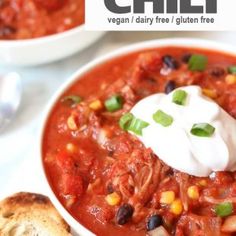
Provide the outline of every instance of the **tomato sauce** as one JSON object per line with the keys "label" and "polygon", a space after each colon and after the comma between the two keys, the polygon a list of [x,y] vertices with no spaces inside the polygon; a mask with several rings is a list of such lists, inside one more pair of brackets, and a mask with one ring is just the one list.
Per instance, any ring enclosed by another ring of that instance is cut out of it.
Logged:
{"label": "tomato sauce", "polygon": [[59,33],[71,29],[84,23],[84,0],[17,0],[0,0],[0,39],[11,40],[36,38],[50,35]]}
{"label": "tomato sauce", "polygon": [[[137,236],[144,236],[154,227],[163,226],[167,235],[187,236],[196,235],[234,235],[229,232],[221,232],[221,228],[224,223],[225,218],[216,214],[215,207],[225,201],[232,203],[229,215],[235,215],[234,207],[236,199],[236,172],[223,172],[215,173],[208,178],[201,178],[187,175],[171,168],[164,163],[149,149],[145,148],[138,139],[119,127],[119,118],[128,111],[141,99],[154,93],[163,92],[187,85],[197,85],[201,86],[205,94],[213,99],[229,113],[236,118],[236,82],[229,81],[227,76],[236,76],[229,73],[228,68],[236,64],[236,57],[218,52],[197,49],[168,47],[137,52],[113,59],[97,67],[84,75],[69,88],[53,108],[47,123],[44,135],[43,150],[43,160],[49,183],[58,198],[75,219],[97,235],[102,236],[120,236],[124,235]],[[192,54],[200,54],[208,57],[208,63],[205,71],[190,71],[188,67],[188,61]],[[122,108],[113,112],[107,111],[106,100],[118,93],[123,99]],[[172,192],[177,201],[164,204],[161,202],[162,194]],[[192,185],[198,191],[197,198],[192,198],[186,194]],[[71,95],[80,97],[81,101],[74,99]]]}

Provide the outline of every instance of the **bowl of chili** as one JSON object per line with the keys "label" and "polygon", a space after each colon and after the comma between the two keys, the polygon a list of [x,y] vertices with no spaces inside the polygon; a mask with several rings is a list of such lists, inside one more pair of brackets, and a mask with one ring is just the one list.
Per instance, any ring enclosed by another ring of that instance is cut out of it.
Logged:
{"label": "bowl of chili", "polygon": [[103,35],[103,32],[88,32],[84,30],[84,0],[54,0],[50,1],[42,0],[8,0],[10,1],[3,0],[0,4],[0,58],[1,64],[6,65],[26,66],[47,63],[64,58],[87,47]]}
{"label": "bowl of chili", "polygon": [[[235,221],[236,215],[235,206],[236,188],[235,181],[236,175],[235,171],[214,171],[209,175],[192,175],[171,167],[158,157],[151,147],[146,147],[136,135],[141,136],[143,131],[151,124],[135,117],[131,112],[134,106],[150,95],[159,93],[173,96],[172,101],[176,107],[184,106],[188,100],[187,90],[184,86],[195,86],[200,89],[207,100],[224,109],[232,119],[236,119],[236,77],[235,73],[236,57],[236,49],[232,46],[205,40],[180,38],[149,41],[125,47],[93,61],[79,70],[59,89],[50,102],[45,113],[40,138],[40,160],[46,183],[49,188],[50,197],[58,210],[79,235],[103,235],[110,236],[115,235],[150,236],[169,235],[195,235],[196,231],[201,235],[232,235],[236,232]],[[211,124],[199,123],[192,126],[189,134],[206,140],[214,135],[215,129]],[[175,122],[168,114],[160,110],[152,115],[155,122],[167,129]],[[182,140],[176,140],[177,145]],[[175,149],[175,145],[168,148]],[[170,143],[166,142],[167,148]],[[205,110],[201,112],[211,112]]]}

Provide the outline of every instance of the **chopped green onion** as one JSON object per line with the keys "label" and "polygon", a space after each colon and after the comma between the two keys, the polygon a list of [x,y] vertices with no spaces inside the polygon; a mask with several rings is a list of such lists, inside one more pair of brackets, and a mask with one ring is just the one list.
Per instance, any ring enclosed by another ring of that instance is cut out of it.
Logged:
{"label": "chopped green onion", "polygon": [[189,60],[188,65],[189,70],[194,71],[204,71],[207,65],[208,61],[207,57],[203,55],[199,55],[195,54],[194,55],[193,54]]}
{"label": "chopped green onion", "polygon": [[65,97],[61,99],[61,102],[70,104],[71,105],[79,104],[82,100],[82,98],[76,95],[68,95],[70,96],[65,96]]}
{"label": "chopped green onion", "polygon": [[142,135],[142,130],[150,125],[149,124],[149,123],[146,122],[140,119],[134,117],[131,122],[128,128],[128,130],[133,132],[134,133],[138,135]]}
{"label": "chopped green onion", "polygon": [[111,97],[105,101],[105,106],[107,110],[107,111],[112,112],[114,112],[121,109],[123,106],[123,100],[121,96],[119,95],[115,95]]}
{"label": "chopped green onion", "polygon": [[215,128],[211,125],[207,123],[201,123],[197,124],[194,124],[191,130],[191,133],[196,136],[203,137],[210,137],[214,134],[215,130]]}
{"label": "chopped green onion", "polygon": [[120,127],[124,130],[128,131],[132,131],[134,133],[138,135],[142,135],[142,130],[150,125],[146,122],[140,119],[136,118],[133,114],[129,113],[125,113],[120,119],[119,122]]}
{"label": "chopped green onion", "polygon": [[170,126],[173,122],[173,118],[169,115],[165,113],[161,110],[159,110],[154,114],[153,115],[153,120],[157,123],[161,124],[162,126],[166,127]]}
{"label": "chopped green onion", "polygon": [[215,206],[215,212],[217,216],[224,217],[231,215],[233,211],[233,204],[230,202],[224,202],[226,203],[222,203]]}
{"label": "chopped green onion", "polygon": [[236,74],[236,66],[232,66],[228,68],[229,73],[234,74]]}
{"label": "chopped green onion", "polygon": [[128,130],[131,123],[134,117],[133,114],[129,113],[124,114],[120,119],[119,122],[120,127],[124,130]]}
{"label": "chopped green onion", "polygon": [[177,104],[180,105],[184,105],[186,103],[187,93],[183,90],[177,90],[173,93],[172,102]]}

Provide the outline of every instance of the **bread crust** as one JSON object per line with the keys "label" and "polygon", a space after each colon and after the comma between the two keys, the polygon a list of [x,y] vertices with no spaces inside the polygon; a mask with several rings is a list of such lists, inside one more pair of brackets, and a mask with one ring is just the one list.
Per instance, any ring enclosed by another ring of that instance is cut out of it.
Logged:
{"label": "bread crust", "polygon": [[5,199],[0,202],[0,236],[35,236],[33,235],[41,236],[71,236],[70,231],[70,227],[59,214],[50,201],[49,198],[40,194],[30,193],[25,192],[21,192],[13,195]]}

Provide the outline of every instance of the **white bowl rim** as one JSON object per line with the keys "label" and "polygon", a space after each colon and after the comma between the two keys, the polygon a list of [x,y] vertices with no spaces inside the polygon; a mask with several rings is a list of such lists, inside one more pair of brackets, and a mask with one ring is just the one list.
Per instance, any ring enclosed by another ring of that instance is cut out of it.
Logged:
{"label": "white bowl rim", "polygon": [[113,59],[123,55],[127,55],[131,53],[141,51],[147,49],[153,49],[167,47],[179,47],[195,49],[202,49],[211,50],[217,52],[225,53],[236,57],[236,48],[232,45],[227,44],[209,40],[194,38],[167,38],[165,39],[159,39],[141,42],[129,45],[121,48],[99,57],[90,62],[78,70],[68,78],[68,80],[64,83],[60,87],[50,100],[44,112],[42,123],[40,127],[39,141],[40,167],[43,170],[44,182],[45,180],[49,191],[48,193],[50,198],[55,206],[62,215],[66,221],[70,224],[72,228],[79,229],[80,232],[76,232],[88,236],[94,236],[94,234],[77,221],[73,217],[64,207],[59,201],[49,184],[45,171],[43,161],[43,155],[42,151],[43,143],[43,138],[47,122],[50,115],[55,104],[59,98],[64,92],[84,75],[92,69],[104,63],[105,61]]}
{"label": "white bowl rim", "polygon": [[85,30],[85,25],[83,24],[81,24],[65,31],[53,34],[40,37],[27,39],[11,40],[0,40],[0,47],[15,47],[19,46],[21,47],[30,45],[47,43],[63,38],[70,37],[70,36],[81,32]]}

